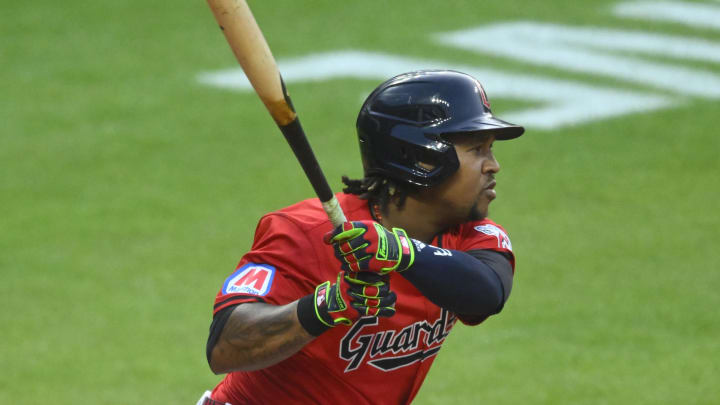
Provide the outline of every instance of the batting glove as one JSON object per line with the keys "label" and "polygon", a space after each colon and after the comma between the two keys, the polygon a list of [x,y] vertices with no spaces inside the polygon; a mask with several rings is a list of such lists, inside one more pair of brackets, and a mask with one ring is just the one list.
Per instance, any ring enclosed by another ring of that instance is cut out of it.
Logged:
{"label": "batting glove", "polygon": [[324,236],[325,243],[333,245],[336,257],[340,260],[342,269],[349,272],[356,272],[365,271],[378,273],[383,275],[393,271],[403,271],[407,269],[413,264],[415,255],[414,246],[404,230],[399,228],[392,228],[391,232],[375,221],[354,221],[344,223]]}
{"label": "batting glove", "polygon": [[362,316],[389,317],[395,314],[396,294],[390,291],[389,284],[376,274],[368,273],[358,273],[352,278],[347,276],[344,272],[340,272],[334,285],[329,280],[317,286],[314,294],[315,314],[320,321],[327,326],[331,327],[339,325],[351,325]]}

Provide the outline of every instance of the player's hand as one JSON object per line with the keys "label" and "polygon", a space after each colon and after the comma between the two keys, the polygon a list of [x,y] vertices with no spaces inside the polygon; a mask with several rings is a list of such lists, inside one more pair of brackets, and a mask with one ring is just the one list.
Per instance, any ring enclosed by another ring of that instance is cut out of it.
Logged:
{"label": "player's hand", "polygon": [[340,272],[334,285],[328,281],[316,287],[314,299],[315,307],[315,313],[322,323],[328,326],[345,325],[351,325],[362,316],[389,317],[395,314],[395,307],[396,296],[394,292],[390,291],[389,283],[376,274],[367,272],[355,273],[351,278],[345,272]]}
{"label": "player's hand", "polygon": [[410,267],[414,260],[415,253],[413,244],[403,229],[393,228],[391,232],[375,221],[354,221],[344,223],[325,235],[324,239],[325,243],[333,245],[336,257],[340,260],[343,270],[353,272],[366,271],[384,274],[394,271],[403,271]]}

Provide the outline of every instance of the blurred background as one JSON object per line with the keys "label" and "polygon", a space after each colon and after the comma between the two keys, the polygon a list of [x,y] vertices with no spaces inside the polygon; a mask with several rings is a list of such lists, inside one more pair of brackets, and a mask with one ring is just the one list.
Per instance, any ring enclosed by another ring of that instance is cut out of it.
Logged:
{"label": "blurred background", "polygon": [[[720,328],[718,200],[720,196],[720,1],[482,1],[285,1],[249,2],[287,81],[296,108],[333,189],[340,191],[340,175],[362,176],[353,122],[364,97],[382,81],[405,70],[442,67],[466,70],[484,83],[496,115],[527,126],[525,137],[494,145],[502,168],[490,217],[508,229],[517,258],[515,288],[503,313],[474,328],[458,325],[448,338],[415,404],[708,404],[720,402]],[[207,369],[205,346],[214,296],[250,244],[260,215],[314,195],[290,150],[256,95],[246,85],[205,1],[43,1],[3,3],[0,46],[0,403],[107,404],[191,404],[221,379]]]}

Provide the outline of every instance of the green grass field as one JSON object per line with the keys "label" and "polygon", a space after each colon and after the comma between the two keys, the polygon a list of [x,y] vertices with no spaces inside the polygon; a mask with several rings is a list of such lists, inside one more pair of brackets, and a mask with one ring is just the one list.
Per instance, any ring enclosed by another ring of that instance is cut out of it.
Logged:
{"label": "green grass field", "polygon": [[[236,63],[205,2],[134,1],[92,2],[5,2],[0,30],[0,276],[0,403],[191,404],[221,379],[208,370],[204,353],[214,294],[251,243],[256,222],[263,213],[312,196],[312,191],[271,119],[253,93],[204,86],[195,79],[198,73],[236,67]],[[674,101],[666,108],[543,129],[530,126],[524,138],[494,146],[502,168],[491,216],[509,231],[518,260],[514,292],[503,313],[476,328],[457,326],[445,345],[415,403],[420,404],[720,404],[720,293],[720,216],[717,211],[720,194],[720,97],[682,94],[683,81],[676,91],[612,77],[444,47],[429,39],[432,34],[499,22],[528,21],[577,26],[598,26],[696,38],[720,44],[720,30],[655,21],[622,19],[609,12],[619,1],[507,1],[501,2],[323,1],[249,2],[278,61],[321,52],[353,49],[432,60],[660,95]],[[341,174],[362,175],[353,124],[363,96],[383,80],[338,78],[288,83],[293,100],[332,187],[339,190]],[[642,56],[658,63],[674,63],[720,77],[720,62],[698,60],[682,61],[662,56]],[[497,115],[534,105],[521,97],[493,97],[493,86],[486,86]]]}

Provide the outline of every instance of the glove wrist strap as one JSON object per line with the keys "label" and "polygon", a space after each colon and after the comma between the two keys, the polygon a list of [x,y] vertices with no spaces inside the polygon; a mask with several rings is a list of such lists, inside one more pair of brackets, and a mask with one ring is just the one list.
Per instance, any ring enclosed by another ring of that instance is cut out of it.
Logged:
{"label": "glove wrist strap", "polygon": [[401,258],[397,266],[396,271],[399,272],[405,271],[413,265],[415,260],[415,249],[412,241],[405,231],[400,228],[392,228],[393,233],[397,236],[397,239],[399,244],[398,249],[400,249],[401,254]]}
{"label": "glove wrist strap", "polygon": [[331,327],[321,321],[316,314],[314,300],[315,302],[315,293],[311,293],[303,297],[298,300],[297,311],[298,320],[303,328],[312,336],[319,336]]}

